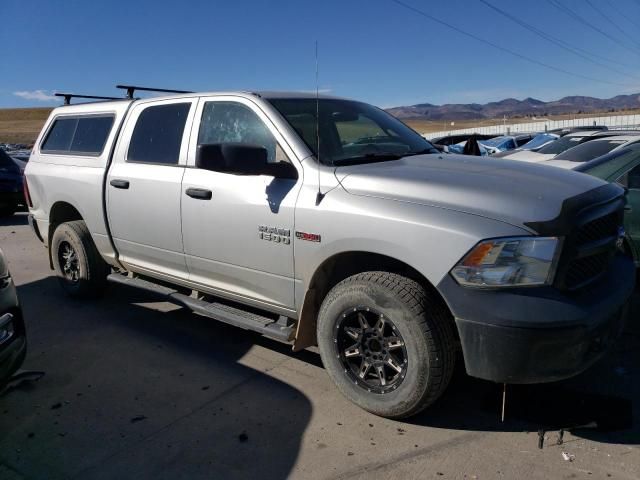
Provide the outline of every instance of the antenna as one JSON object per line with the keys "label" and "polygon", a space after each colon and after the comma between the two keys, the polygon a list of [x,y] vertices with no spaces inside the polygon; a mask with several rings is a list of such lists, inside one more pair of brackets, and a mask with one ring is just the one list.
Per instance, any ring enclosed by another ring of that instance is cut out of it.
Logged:
{"label": "antenna", "polygon": [[316,198],[316,206],[318,206],[323,199],[324,195],[321,191],[321,175],[320,168],[321,164],[320,155],[320,142],[319,119],[319,98],[318,65],[318,42],[316,39],[315,46],[315,70],[316,92],[316,133],[317,151],[316,149],[317,154],[318,166],[317,164],[318,172],[318,190]]}

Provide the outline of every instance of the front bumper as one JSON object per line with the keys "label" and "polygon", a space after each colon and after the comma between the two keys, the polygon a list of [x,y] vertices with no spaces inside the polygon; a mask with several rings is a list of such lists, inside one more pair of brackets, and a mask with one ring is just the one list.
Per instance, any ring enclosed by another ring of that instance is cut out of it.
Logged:
{"label": "front bumper", "polygon": [[579,374],[600,358],[619,335],[626,319],[627,305],[635,284],[635,267],[630,259],[619,255],[614,258],[609,269],[599,280],[578,292],[566,293],[552,287],[483,290],[460,287],[448,274],[438,287],[453,314],[458,328],[467,373],[472,376],[500,383],[541,383],[563,379]]}

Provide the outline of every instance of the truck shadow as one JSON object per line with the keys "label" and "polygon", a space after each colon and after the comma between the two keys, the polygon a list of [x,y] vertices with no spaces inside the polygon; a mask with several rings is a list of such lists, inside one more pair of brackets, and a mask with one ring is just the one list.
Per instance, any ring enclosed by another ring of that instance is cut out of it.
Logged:
{"label": "truck shadow", "polygon": [[251,352],[255,337],[243,331],[193,314],[183,309],[162,311],[154,296],[124,286],[112,285],[105,297],[94,302],[81,302],[62,297],[55,278],[48,278],[20,286],[18,291],[24,310],[30,347],[24,368],[46,370],[46,376],[35,385],[14,391],[0,400],[0,449],[2,462],[28,478],[287,478],[296,461],[302,437],[312,413],[311,403],[300,391],[268,374],[289,358],[275,354],[257,359]]}

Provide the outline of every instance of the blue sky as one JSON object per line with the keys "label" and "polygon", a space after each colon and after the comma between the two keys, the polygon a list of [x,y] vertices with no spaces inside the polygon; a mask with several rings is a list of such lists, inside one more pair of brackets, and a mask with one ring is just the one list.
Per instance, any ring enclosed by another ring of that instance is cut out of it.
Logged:
{"label": "blue sky", "polygon": [[60,102],[48,99],[53,90],[102,95],[115,95],[116,82],[203,91],[238,89],[313,90],[315,86],[314,41],[319,40],[320,88],[338,95],[360,99],[384,107],[420,103],[460,103],[483,102],[509,97],[551,100],[570,94],[610,97],[619,94],[640,92],[640,0],[592,0],[609,18],[609,22],[583,0],[557,0],[626,45],[622,46],[567,16],[547,0],[486,0],[498,7],[548,33],[605,59],[606,63],[630,76],[589,62],[555,46],[495,12],[478,0],[401,0],[484,39],[553,66],[604,81],[603,83],[577,78],[532,64],[457,33],[389,0],[236,0],[232,1],[102,0],[0,0],[0,62],[0,107],[49,106]]}

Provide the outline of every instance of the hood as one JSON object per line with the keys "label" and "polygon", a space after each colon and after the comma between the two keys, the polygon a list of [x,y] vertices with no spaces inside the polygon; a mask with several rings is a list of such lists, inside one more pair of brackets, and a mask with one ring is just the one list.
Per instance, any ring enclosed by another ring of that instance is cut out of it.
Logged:
{"label": "hood", "polygon": [[559,215],[564,200],[605,184],[602,180],[587,175],[547,166],[488,157],[432,154],[406,157],[401,160],[340,167],[336,168],[336,176],[343,187],[349,194],[384,198],[395,201],[415,203],[449,209],[494,219],[520,227],[525,223],[550,220]]}

